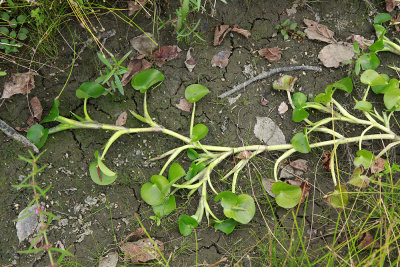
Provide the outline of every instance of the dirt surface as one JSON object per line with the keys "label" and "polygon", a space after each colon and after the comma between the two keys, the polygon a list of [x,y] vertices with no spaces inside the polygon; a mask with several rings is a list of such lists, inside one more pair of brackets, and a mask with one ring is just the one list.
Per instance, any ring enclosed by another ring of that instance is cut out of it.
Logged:
{"label": "dirt surface", "polygon": [[[249,224],[239,226],[230,236],[216,231],[204,220],[196,230],[197,242],[194,234],[184,238],[178,233],[177,220],[180,214],[194,214],[197,204],[197,195],[187,202],[183,194],[177,198],[178,209],[162,220],[161,227],[148,218],[153,215],[151,208],[140,199],[140,186],[160,170],[164,161],[156,162],[149,166],[144,161],[182,144],[172,138],[159,134],[124,135],[114,143],[105,159],[109,167],[118,171],[119,177],[111,186],[97,186],[91,180],[87,170],[95,150],[100,150],[110,136],[111,132],[95,130],[72,130],[51,135],[42,150],[47,150],[38,164],[48,166],[37,179],[43,186],[52,185],[45,202],[47,209],[60,217],[61,221],[52,224],[49,238],[54,242],[60,241],[76,257],[67,261],[64,265],[95,266],[101,257],[112,251],[119,251],[117,243],[139,226],[133,214],[137,213],[152,238],[162,241],[165,246],[164,256],[170,260],[172,266],[193,266],[197,264],[211,264],[223,259],[220,266],[229,266],[239,262],[244,266],[261,266],[269,263],[263,261],[263,253],[273,253],[264,245],[272,238],[270,230],[281,226],[278,237],[282,246],[276,244],[275,253],[283,259],[292,232],[293,218],[290,211],[268,204],[274,200],[264,193],[255,173],[272,179],[272,165],[279,153],[263,154],[251,164],[240,179],[237,191],[255,195],[259,205],[254,218]],[[228,5],[217,2],[216,15],[199,14],[201,35],[207,42],[177,43],[184,53],[179,59],[168,62],[158,69],[163,72],[166,78],[163,84],[149,94],[149,112],[156,121],[166,127],[188,136],[190,115],[174,107],[184,95],[185,88],[190,84],[201,83],[212,91],[197,105],[196,122],[206,124],[210,130],[203,143],[228,146],[261,143],[252,133],[257,117],[270,117],[281,128],[288,143],[292,135],[304,126],[291,122],[291,111],[279,116],[277,109],[282,101],[287,101],[286,93],[272,92],[271,83],[278,75],[252,84],[239,92],[241,96],[231,106],[227,99],[219,100],[217,96],[249,78],[243,69],[251,69],[255,75],[271,68],[301,64],[319,66],[318,53],[325,44],[318,41],[307,40],[301,41],[290,39],[285,42],[280,34],[276,35],[275,25],[287,19],[288,9],[293,8],[293,1],[250,0],[246,1],[229,1]],[[0,264],[14,264],[18,266],[45,266],[48,259],[42,255],[19,255],[17,251],[28,247],[28,241],[19,244],[13,220],[30,201],[32,192],[26,189],[18,190],[11,188],[30,172],[30,166],[19,160],[18,155],[28,156],[27,149],[0,132],[0,257]],[[290,160],[301,158],[308,160],[309,170],[305,175],[313,186],[308,207],[302,206],[297,219],[299,224],[312,231],[304,236],[305,243],[309,245],[310,259],[318,258],[322,252],[318,249],[330,243],[337,213],[323,202],[322,196],[332,190],[332,181],[319,162],[324,149],[318,149],[309,154],[294,154]],[[300,1],[290,19],[303,28],[303,18],[317,20],[335,32],[335,39],[344,41],[353,33],[362,35],[369,39],[374,37],[370,14],[363,1],[337,0],[331,1]],[[55,65],[66,72],[47,66],[36,66],[35,86],[28,98],[38,96],[47,115],[54,99],[65,83],[73,56],[71,48],[62,40]],[[75,91],[83,81],[92,81],[98,77],[100,64],[96,55],[98,48],[90,44],[77,60],[68,84],[61,97],[60,113],[68,117],[70,111],[82,115],[82,102],[75,97]],[[93,119],[106,123],[114,123],[120,113],[129,109],[141,110],[142,96],[127,85],[125,98],[117,94],[89,101],[88,108]],[[310,71],[289,73],[298,76],[296,89],[311,97],[323,91],[327,85],[347,76],[349,65],[335,69],[324,68],[320,73]],[[109,14],[100,17],[106,31],[116,29],[116,35],[105,42],[106,46],[118,59],[131,49],[129,40],[142,32]],[[0,109],[0,118],[13,127],[24,126],[30,115],[25,95],[16,95],[4,102]],[[252,33],[249,40],[238,34],[228,34],[220,46],[212,46],[214,30],[217,24],[236,24]],[[257,50],[276,46],[284,50],[280,61],[272,64],[258,56]],[[211,58],[223,49],[232,51],[227,68],[211,67]],[[159,32],[157,38],[161,46],[177,44],[171,28]],[[192,52],[197,64],[192,73],[184,65],[185,55],[189,47],[195,48]],[[72,30],[75,35],[78,50],[89,36],[81,27],[75,26]],[[152,21],[141,14],[134,20],[145,31],[152,32]],[[345,170],[352,163],[351,154],[344,150],[341,165]],[[177,5],[173,1],[162,10],[161,18],[166,19]],[[24,68],[6,63],[7,73],[26,72]],[[215,197],[211,193],[209,202],[218,217],[222,215],[221,207],[211,199]],[[229,188],[228,184],[215,182],[216,189],[221,192]],[[129,117],[127,127],[140,126],[140,123]],[[223,166],[232,167],[232,160],[226,160],[218,170],[223,173]],[[178,161],[187,168],[189,163],[183,155]],[[269,102],[265,107],[259,103],[263,95]],[[341,94],[347,106],[353,105],[346,95]],[[0,88],[9,77],[0,77]],[[356,89],[354,93],[358,98],[363,92]],[[71,45],[71,37],[66,34],[65,38]],[[348,150],[355,148],[349,144]]]}

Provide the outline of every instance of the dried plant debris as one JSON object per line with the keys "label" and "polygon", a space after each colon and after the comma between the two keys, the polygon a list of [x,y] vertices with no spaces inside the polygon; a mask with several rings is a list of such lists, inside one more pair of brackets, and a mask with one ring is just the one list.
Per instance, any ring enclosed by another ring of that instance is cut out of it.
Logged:
{"label": "dried plant debris", "polygon": [[300,170],[304,172],[307,172],[308,169],[307,164],[307,160],[301,159],[297,159],[297,160],[290,162],[290,166],[291,166],[296,169]]}
{"label": "dried plant debris", "polygon": [[284,101],[282,102],[281,103],[278,108],[278,111],[279,115],[283,115],[284,114],[288,111],[288,107],[286,103]]}
{"label": "dried plant debris", "polygon": [[375,42],[373,41],[375,40],[370,40],[360,35],[357,35],[353,34],[347,38],[345,39],[347,40],[351,40],[352,42],[356,42],[361,49],[366,49]]}
{"label": "dried plant debris", "polygon": [[143,34],[138,36],[131,39],[130,43],[133,48],[141,54],[145,55],[149,55],[158,47],[158,43],[157,42],[151,33],[146,32]]}
{"label": "dried plant debris", "polygon": [[275,194],[273,193],[272,188],[273,185],[276,181],[273,179],[266,178],[262,179],[262,184],[265,190],[268,194],[269,195],[274,198],[275,198]]}
{"label": "dried plant debris", "polygon": [[336,44],[330,44],[324,47],[319,53],[318,57],[321,61],[324,66],[329,68],[334,67],[332,68],[337,68],[341,65],[339,64],[342,63],[352,59],[354,54],[354,49],[352,44],[344,43],[338,43]]}
{"label": "dried plant debris", "polygon": [[238,33],[242,35],[246,38],[249,38],[251,35],[250,31],[240,28],[239,28],[238,24],[236,24],[231,27],[232,28],[232,32],[234,32]]}
{"label": "dried plant debris", "polygon": [[[39,220],[38,221],[38,216],[35,212],[37,207],[36,205],[33,205],[28,208],[23,210],[19,213],[18,218],[19,219],[16,224],[17,235],[20,243],[26,239],[31,235],[34,233],[38,226]],[[25,216],[29,214],[32,214],[28,216]]]}
{"label": "dried plant debris", "polygon": [[118,253],[116,252],[112,252],[100,258],[99,262],[98,267],[116,267],[118,262]]}
{"label": "dried plant debris", "polygon": [[251,158],[251,157],[253,153],[250,151],[243,151],[239,153],[236,157],[236,158],[241,159],[247,159]]}
{"label": "dried plant debris", "polygon": [[128,16],[132,16],[136,11],[144,7],[144,6],[148,0],[137,0],[133,1],[128,1]]}
{"label": "dried plant debris", "polygon": [[191,112],[192,105],[193,104],[189,102],[185,99],[187,98],[181,98],[179,103],[175,105],[177,108],[183,111],[187,112]]}
{"label": "dried plant debris", "polygon": [[385,0],[386,10],[388,12],[392,12],[395,8],[396,7],[400,6],[400,2],[397,0]]}
{"label": "dried plant debris", "polygon": [[27,132],[31,126],[41,121],[42,113],[43,111],[39,98],[35,96],[30,100],[31,109],[33,113],[26,122],[28,126],[26,127],[16,127],[14,128],[18,131],[22,131]]}
{"label": "dried plant debris", "polygon": [[236,24],[232,26],[228,25],[217,25],[214,34],[214,40],[213,45],[216,46],[220,45],[224,39],[227,34],[232,31],[240,34],[247,38],[249,38],[251,35],[250,31],[240,28],[239,28],[238,24]]}
{"label": "dried plant debris", "polygon": [[[126,242],[120,245],[121,250],[125,256],[125,261],[130,261],[134,263],[144,263],[155,259],[159,259],[160,255],[150,239],[146,238],[133,242]],[[154,240],[155,245],[157,246],[161,252],[164,248],[163,242],[158,240]]]}
{"label": "dried plant debris", "polygon": [[307,29],[304,31],[309,39],[315,40],[319,40],[324,42],[333,44],[338,42],[333,38],[334,34],[334,32],[328,29],[328,27],[324,25],[318,23],[312,20],[306,19],[304,19],[304,23],[307,25]]}
{"label": "dried plant debris", "polygon": [[115,124],[117,126],[121,126],[125,125],[127,118],[127,112],[125,111],[121,113],[118,117]]}
{"label": "dried plant debris", "polygon": [[4,88],[3,93],[1,98],[7,99],[16,94],[23,94],[25,95],[29,93],[35,86],[34,81],[33,72],[25,72],[27,73],[23,73],[13,74],[11,76],[11,81],[4,84]]}
{"label": "dried plant debris", "polygon": [[276,124],[273,120],[268,117],[256,117],[257,121],[254,127],[254,133],[256,137],[267,145],[273,145],[286,144],[285,136],[284,135],[282,131]]}
{"label": "dried plant debris", "polygon": [[212,67],[214,67],[225,68],[229,63],[229,58],[231,54],[231,51],[220,51],[212,58],[211,63]]}
{"label": "dried plant debris", "polygon": [[121,81],[122,85],[124,86],[130,82],[134,75],[141,71],[151,68],[152,64],[144,58],[144,55],[141,55],[136,58],[131,59],[128,66],[129,71],[125,73],[124,74]]}
{"label": "dried plant debris", "polygon": [[195,60],[191,54],[191,52],[193,49],[194,48],[189,48],[187,52],[186,58],[185,63],[184,61],[186,68],[190,71],[188,72],[192,72],[194,68],[196,65],[196,64]]}
{"label": "dried plant debris", "polygon": [[278,47],[274,47],[270,48],[264,48],[259,50],[258,52],[260,56],[266,59],[271,63],[279,61],[281,59],[282,53],[281,49]]}
{"label": "dried plant debris", "polygon": [[180,57],[182,55],[182,51],[178,46],[174,45],[170,46],[163,46],[161,47],[152,54],[151,57],[155,60],[156,64],[160,67],[166,62]]}
{"label": "dried plant debris", "polygon": [[365,232],[359,235],[358,244],[359,242],[358,247],[360,249],[369,249],[373,248],[375,249],[380,248],[380,244],[379,242],[374,240],[374,238],[370,232],[368,231]]}

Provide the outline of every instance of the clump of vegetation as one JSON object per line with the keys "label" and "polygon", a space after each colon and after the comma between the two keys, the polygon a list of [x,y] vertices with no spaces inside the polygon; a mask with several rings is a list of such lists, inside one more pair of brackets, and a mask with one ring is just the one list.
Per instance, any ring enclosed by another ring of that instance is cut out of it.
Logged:
{"label": "clump of vegetation", "polygon": [[6,54],[12,53],[16,53],[20,50],[17,49],[23,46],[20,42],[26,40],[28,37],[29,31],[26,27],[27,16],[18,12],[21,10],[12,2],[10,8],[0,13],[1,18],[0,25],[0,32],[2,36],[0,40],[0,49],[4,50]]}
{"label": "clump of vegetation", "polygon": [[275,29],[278,30],[283,37],[284,40],[288,40],[289,38],[290,37],[294,39],[298,39],[302,41],[303,41],[305,37],[305,33],[299,30],[297,30],[297,23],[293,22],[293,24],[290,19],[286,19],[284,22],[275,26]]}

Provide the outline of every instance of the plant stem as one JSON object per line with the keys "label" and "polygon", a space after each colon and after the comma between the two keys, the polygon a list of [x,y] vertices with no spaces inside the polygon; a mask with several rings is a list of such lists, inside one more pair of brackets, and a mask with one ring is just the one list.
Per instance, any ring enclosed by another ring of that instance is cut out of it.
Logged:
{"label": "plant stem", "polygon": [[190,127],[189,137],[192,137],[193,135],[193,129],[195,116],[196,102],[193,103],[193,108],[191,116]]}

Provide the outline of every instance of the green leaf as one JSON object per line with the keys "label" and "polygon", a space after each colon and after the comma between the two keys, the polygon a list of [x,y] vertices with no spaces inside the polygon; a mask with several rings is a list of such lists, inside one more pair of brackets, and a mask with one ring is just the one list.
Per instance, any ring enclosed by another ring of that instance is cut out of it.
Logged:
{"label": "green leaf", "polygon": [[238,222],[231,218],[228,219],[221,222],[215,223],[214,227],[216,231],[217,230],[221,231],[226,234],[230,234],[234,229],[238,223]]}
{"label": "green leaf", "polygon": [[12,38],[16,38],[17,34],[16,31],[15,32],[14,30],[10,32],[9,36]]}
{"label": "green leaf", "polygon": [[109,69],[113,69],[112,65],[110,63],[101,53],[97,52],[97,55],[101,62],[106,65]]}
{"label": "green leaf", "polygon": [[294,149],[299,152],[302,153],[309,153],[311,150],[307,137],[307,136],[302,133],[297,133],[291,140],[291,144],[292,144]]}
{"label": "green leaf", "polygon": [[41,122],[42,123],[48,122],[55,121],[59,115],[59,111],[60,101],[58,99],[54,99],[53,101],[53,105],[49,113]]}
{"label": "green leaf", "polygon": [[191,137],[191,141],[194,142],[196,142],[200,140],[206,136],[208,132],[208,127],[203,124],[196,124],[193,128],[193,132]]}
{"label": "green leaf", "polygon": [[360,65],[363,70],[367,70],[370,69],[374,70],[380,65],[380,61],[378,57],[374,53],[372,54],[365,54],[363,55],[358,59],[360,63]]}
{"label": "green leaf", "polygon": [[307,118],[309,115],[309,114],[305,109],[301,108],[295,108],[292,113],[292,120],[295,122],[300,122]]}
{"label": "green leaf", "polygon": [[27,17],[24,15],[22,14],[17,17],[17,21],[20,23],[24,23]]}
{"label": "green leaf", "polygon": [[284,75],[282,76],[273,82],[273,89],[277,90],[281,90],[293,92],[294,90],[294,84],[297,79],[298,78],[288,75]]}
{"label": "green leaf", "polygon": [[[399,81],[396,79],[389,79],[391,80],[387,83],[389,84],[376,85],[371,87],[372,91],[377,94],[383,94],[387,91],[393,89],[399,88]],[[382,75],[383,77],[383,74]]]}
{"label": "green leaf", "polygon": [[49,129],[45,128],[41,125],[40,124],[36,124],[32,126],[31,126],[28,131],[27,134],[27,139],[29,140],[36,145],[36,147],[40,149],[43,146],[47,139],[48,135]]}
{"label": "green leaf", "polygon": [[393,18],[392,17],[390,14],[386,13],[379,13],[381,14],[377,14],[374,18],[374,24],[381,24],[385,22],[389,21]]}
{"label": "green leaf", "polygon": [[19,32],[17,36],[18,39],[22,41],[27,39],[27,37],[28,37],[26,33],[20,32]]}
{"label": "green leaf", "polygon": [[301,200],[302,195],[302,191],[300,187],[291,185],[288,184],[280,181],[274,183],[271,189],[275,196],[276,201],[279,206],[287,209],[295,207]]}
{"label": "green leaf", "polygon": [[358,101],[355,106],[354,109],[357,109],[363,111],[369,112],[372,108],[372,104],[370,102],[366,101]]}
{"label": "green leaf", "polygon": [[114,80],[119,92],[120,92],[121,95],[124,95],[124,89],[121,81],[119,77],[117,76],[119,75],[114,74]]}
{"label": "green leaf", "polygon": [[184,236],[187,236],[191,234],[193,229],[194,228],[198,226],[198,224],[197,220],[192,217],[185,215],[181,215],[179,218],[179,229],[180,233]]}
{"label": "green leaf", "polygon": [[152,206],[154,213],[160,218],[168,215],[173,211],[176,209],[176,205],[175,196],[171,195],[169,198],[165,199],[163,203],[160,205]]}
{"label": "green leaf", "polygon": [[215,202],[221,199],[221,204],[224,209],[224,215],[229,218],[232,218],[238,222],[243,224],[247,224],[254,217],[255,211],[255,204],[253,199],[250,195],[242,194],[238,196],[230,191],[226,191],[219,193],[215,198]]}
{"label": "green leaf", "polygon": [[400,89],[398,88],[391,88],[387,90],[386,90],[384,94],[384,103],[386,108],[390,110],[394,109],[395,111],[399,111],[400,109]]}
{"label": "green leaf", "polygon": [[10,15],[6,12],[2,12],[1,15],[1,19],[6,20],[4,21],[8,21],[10,19]]}
{"label": "green leaf", "polygon": [[7,27],[0,27],[0,33],[4,35],[8,35],[9,33],[9,31]]}
{"label": "green leaf", "polygon": [[290,23],[290,19],[286,19],[281,25],[284,27],[288,26]]}
{"label": "green leaf", "polygon": [[298,108],[299,108],[303,107],[306,103],[307,101],[307,97],[304,93],[298,92],[294,94],[293,93],[292,99],[293,105]]}
{"label": "green leaf", "polygon": [[360,54],[360,50],[359,46],[357,42],[353,42],[354,53],[355,52],[358,56]]}
{"label": "green leaf", "polygon": [[144,201],[148,204],[152,206],[154,206],[161,205],[164,201],[164,199],[166,195],[160,191],[160,189],[155,184],[151,183],[145,183],[141,188],[141,196]]}
{"label": "green leaf", "polygon": [[202,162],[201,162],[197,164],[194,162],[192,162],[190,167],[189,168],[188,172],[186,173],[185,180],[190,180],[192,178],[204,169],[207,166]]}
{"label": "green leaf", "polygon": [[291,25],[290,23],[289,29],[291,30],[295,30],[297,26],[297,23],[292,23]]}
{"label": "green leaf", "polygon": [[170,183],[174,183],[179,179],[184,176],[185,176],[186,172],[185,171],[181,166],[181,165],[177,163],[174,163],[170,166],[168,176],[168,180]]}
{"label": "green leaf", "polygon": [[10,27],[14,29],[15,28],[18,26],[16,19],[13,18],[9,23]]}
{"label": "green leaf", "polygon": [[103,173],[108,176],[113,177],[111,176],[116,176],[117,174],[111,170],[102,162],[101,157],[98,157],[97,160],[97,164],[102,173]]}
{"label": "green leaf", "polygon": [[333,86],[331,85],[330,85],[326,87],[325,92],[326,93],[321,93],[317,95],[314,99],[314,102],[319,103],[329,103],[331,100],[333,94],[332,90]]}
{"label": "green leaf", "polygon": [[358,75],[359,75],[361,68],[360,60],[358,59],[357,58],[355,65],[355,74]]}
{"label": "green leaf", "polygon": [[357,168],[358,167],[362,165],[365,169],[367,169],[374,163],[375,159],[374,155],[370,151],[366,150],[360,150],[356,153],[358,157],[357,156],[354,160],[354,164]]}
{"label": "green leaf", "polygon": [[353,88],[353,84],[351,79],[350,77],[346,77],[332,84],[333,88],[336,88],[344,91],[348,93],[351,93]]}
{"label": "green leaf", "polygon": [[108,185],[112,183],[116,180],[117,176],[118,175],[110,176],[109,176],[102,172],[99,167],[97,161],[93,161],[95,162],[90,163],[89,167],[89,171],[91,178],[93,182],[99,185]]}
{"label": "green leaf", "polygon": [[387,83],[384,77],[380,75],[376,71],[369,69],[371,70],[367,70],[361,74],[360,81],[365,84],[372,86],[378,85],[385,84]]}
{"label": "green leaf", "polygon": [[166,196],[170,191],[170,184],[168,180],[164,176],[158,175],[153,175],[151,178],[151,182],[156,185],[159,190]]}
{"label": "green leaf", "polygon": [[194,160],[198,159],[199,157],[198,153],[195,150],[191,148],[190,148],[188,149],[187,150],[187,155],[189,159],[193,161]]}
{"label": "green leaf", "polygon": [[140,91],[141,93],[145,93],[148,89],[154,85],[163,81],[164,81],[165,77],[161,72],[155,69],[149,69],[140,72],[134,76],[132,80],[131,79],[131,84],[134,89]]}
{"label": "green leaf", "polygon": [[189,85],[185,90],[185,97],[189,103],[194,103],[198,101],[210,92],[208,88],[200,84],[191,84],[193,85]]}
{"label": "green leaf", "polygon": [[85,82],[81,84],[81,86],[77,89],[76,93],[76,97],[84,99],[85,98],[97,98],[101,96],[106,90],[103,86],[97,83],[93,82]]}
{"label": "green leaf", "polygon": [[351,184],[360,188],[364,188],[368,187],[370,179],[366,175],[362,175],[362,169],[360,168],[356,168],[353,173],[353,175],[349,181],[349,184]]}
{"label": "green leaf", "polygon": [[376,27],[381,25],[374,25],[376,32],[376,34],[380,36],[373,44],[368,47],[369,50],[374,53],[384,50],[385,46],[383,41],[384,33],[387,31],[385,30],[381,31],[383,32],[379,32]]}
{"label": "green leaf", "polygon": [[326,199],[326,200],[332,207],[337,208],[342,208],[349,204],[349,194],[346,186],[342,184],[335,186],[334,192],[328,195]]}

